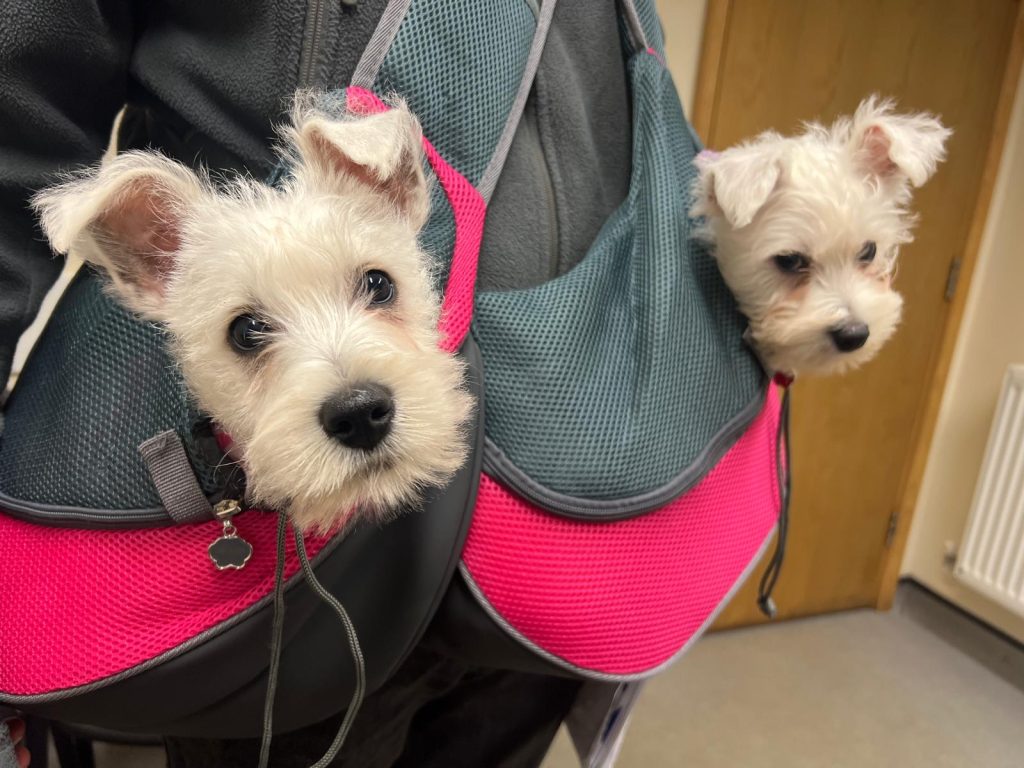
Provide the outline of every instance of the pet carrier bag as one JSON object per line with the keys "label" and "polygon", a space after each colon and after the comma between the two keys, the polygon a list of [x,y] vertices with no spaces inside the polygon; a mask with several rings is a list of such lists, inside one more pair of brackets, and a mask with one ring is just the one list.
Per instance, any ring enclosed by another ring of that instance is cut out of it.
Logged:
{"label": "pet carrier bag", "polygon": [[[384,682],[434,618],[466,657],[606,680],[630,680],[655,673],[686,649],[754,564],[775,527],[780,506],[777,447],[780,406],[773,387],[743,341],[744,323],[706,248],[694,241],[686,212],[699,142],[687,125],[664,62],[659,27],[650,1],[622,2],[621,23],[632,104],[632,176],[627,195],[575,269],[535,288],[473,295],[485,211],[531,86],[554,5],[511,0],[483,3],[392,0],[339,106],[361,113],[385,108],[380,96],[400,93],[422,121],[429,166],[437,178],[423,244],[443,261],[445,342],[467,359],[479,405],[476,446],[471,459],[450,485],[386,526],[361,525],[347,535],[305,537],[316,576],[346,607],[364,649],[367,691]],[[251,557],[242,569],[218,571],[207,556],[208,546],[225,536],[225,524],[209,516],[210,505],[231,496],[232,476],[220,470],[205,420],[190,405],[156,328],[134,319],[106,296],[93,274],[83,270],[66,292],[7,403],[0,462],[0,702],[59,720],[125,731],[186,736],[247,737],[259,735],[268,677],[278,515],[250,509],[232,519],[239,536],[252,544]],[[333,615],[301,578],[295,544],[289,541],[282,561],[286,603],[273,725],[281,732],[319,721],[345,707],[358,680]]]}

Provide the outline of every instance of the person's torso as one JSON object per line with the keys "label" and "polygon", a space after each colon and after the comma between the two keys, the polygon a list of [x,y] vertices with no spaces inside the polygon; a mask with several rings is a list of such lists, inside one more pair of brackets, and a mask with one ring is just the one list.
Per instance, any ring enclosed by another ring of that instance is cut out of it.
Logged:
{"label": "person's torso", "polygon": [[[386,7],[386,0],[283,2],[249,2],[189,3],[166,0],[139,5],[136,40],[130,67],[129,100],[118,141],[120,149],[155,147],[187,164],[267,176],[276,162],[273,146],[274,126],[285,121],[292,95],[299,89],[331,90],[347,85]],[[614,1],[562,0],[557,7],[534,86],[488,211],[479,275],[480,289],[497,290],[535,285],[572,268],[583,256],[606,219],[625,197],[630,175],[630,105]]]}

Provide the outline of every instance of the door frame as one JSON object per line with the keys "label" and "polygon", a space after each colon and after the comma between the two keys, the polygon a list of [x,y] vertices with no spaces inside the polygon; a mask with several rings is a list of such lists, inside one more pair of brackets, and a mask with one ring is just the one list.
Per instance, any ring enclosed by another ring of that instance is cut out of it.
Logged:
{"label": "door frame", "polygon": [[[1018,0],[1018,9],[995,113],[992,132],[961,264],[959,278],[940,337],[939,347],[924,405],[919,414],[914,429],[913,448],[897,494],[896,523],[893,539],[882,561],[876,608],[887,611],[891,606],[900,575],[901,565],[957,340],[985,229],[989,209],[1001,161],[1018,83],[1024,62],[1024,1]],[[699,136],[709,136],[713,128],[719,92],[719,85],[734,0],[707,0],[694,98],[692,123]]]}

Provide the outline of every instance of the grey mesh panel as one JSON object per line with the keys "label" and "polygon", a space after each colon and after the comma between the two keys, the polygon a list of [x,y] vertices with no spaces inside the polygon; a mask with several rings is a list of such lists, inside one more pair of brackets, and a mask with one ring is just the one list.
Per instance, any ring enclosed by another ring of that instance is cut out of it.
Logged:
{"label": "grey mesh panel", "polygon": [[[191,407],[175,368],[165,350],[165,337],[158,327],[135,319],[105,294],[97,277],[84,268],[71,284],[32,354],[5,409],[5,429],[0,438],[0,493],[23,502],[116,511],[160,508],[161,502],[137,447],[147,439],[164,430],[176,430],[189,450],[192,424],[198,417]],[[206,493],[214,490],[213,469],[201,466],[200,481]]]}
{"label": "grey mesh panel", "polygon": [[691,161],[698,148],[686,126],[671,79],[653,56],[641,54],[630,63],[634,103],[634,171],[628,198],[602,229],[588,255],[571,272],[533,289],[478,294],[474,333],[485,359],[487,437],[531,480],[560,493],[585,499],[627,499],[666,485],[696,461],[710,440],[761,395],[764,374],[741,340],[744,324],[709,252],[691,240],[691,224],[686,216],[688,189],[696,174]]}
{"label": "grey mesh panel", "polygon": [[424,132],[441,155],[475,185],[487,166],[516,95],[536,25],[534,14],[525,0],[490,0],[485,4],[455,0],[421,0],[412,4],[381,67],[375,89],[379,93],[397,92],[406,99],[423,124]]}

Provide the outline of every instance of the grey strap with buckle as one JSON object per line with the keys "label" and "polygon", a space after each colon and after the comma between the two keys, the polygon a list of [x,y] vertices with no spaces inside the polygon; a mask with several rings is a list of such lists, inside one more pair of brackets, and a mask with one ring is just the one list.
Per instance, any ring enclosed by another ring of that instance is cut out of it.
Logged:
{"label": "grey strap with buckle", "polygon": [[192,523],[210,520],[214,517],[211,505],[200,487],[180,439],[175,431],[167,430],[143,442],[138,449],[145,463],[162,502],[169,516],[178,524]]}

